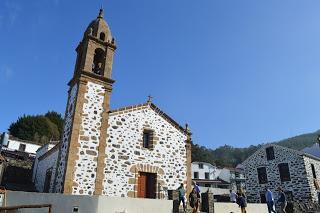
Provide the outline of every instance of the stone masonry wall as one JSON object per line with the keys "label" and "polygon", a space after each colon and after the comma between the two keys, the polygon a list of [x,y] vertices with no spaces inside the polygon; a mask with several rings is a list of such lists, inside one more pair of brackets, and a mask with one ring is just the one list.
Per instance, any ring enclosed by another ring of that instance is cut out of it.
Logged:
{"label": "stone masonry wall", "polygon": [[52,174],[50,184],[50,191],[52,191],[53,190],[55,173],[56,171],[56,167],[58,155],[58,149],[56,149],[56,150],[48,155],[44,158],[38,161],[38,165],[35,174],[35,187],[39,192],[43,192],[44,188],[45,181],[46,177],[46,173],[48,169],[52,169]]}
{"label": "stone masonry wall", "polygon": [[84,96],[85,100],[83,107],[82,119],[81,124],[80,132],[78,141],[79,143],[78,155],[78,159],[75,164],[74,178],[74,182],[77,186],[73,186],[72,194],[81,194],[92,195],[95,189],[95,185],[97,162],[99,141],[102,116],[103,109],[104,93],[105,91],[102,85],[96,84],[88,81],[87,86],[87,91]]}
{"label": "stone masonry wall", "polygon": [[[266,155],[266,150],[267,146],[260,149],[251,156],[243,163],[245,168],[247,197],[249,202],[260,202],[260,193],[264,194],[266,185],[274,193],[275,199],[278,199],[278,194],[275,190],[280,186],[286,191],[291,191],[293,195],[296,200],[307,200],[310,196],[310,188],[308,180],[306,175],[306,171],[303,157],[300,152],[279,146],[273,146],[274,150],[275,160],[267,160]],[[281,163],[288,163],[290,173],[291,181],[281,182],[278,166]],[[268,182],[267,184],[259,184],[257,169],[260,167],[266,167]]]}
{"label": "stone masonry wall", "polygon": [[309,184],[311,192],[311,199],[316,202],[318,202],[317,190],[315,186],[312,170],[311,165],[312,163],[314,166],[316,175],[316,179],[320,180],[320,161],[310,157],[304,156],[305,167],[306,169],[307,177]]}
{"label": "stone masonry wall", "polygon": [[49,149],[49,144],[46,144],[44,145],[38,149],[36,153],[36,157],[34,162],[32,176],[32,182],[35,183],[36,174],[38,166],[39,158],[41,156],[46,153]]}
{"label": "stone masonry wall", "polygon": [[[109,119],[109,127],[107,131],[108,136],[107,141],[105,167],[104,173],[105,173],[103,194],[110,196],[133,197],[137,197],[137,178],[140,172],[148,172],[157,174],[157,198],[164,198],[166,189],[171,190],[176,189],[182,182],[186,183],[187,179],[186,172],[187,174],[186,142],[187,136],[172,125],[166,120],[147,105],[138,108],[111,113]],[[153,145],[151,149],[143,148],[143,133],[144,129],[153,130]]]}
{"label": "stone masonry wall", "polygon": [[67,157],[68,148],[70,140],[70,134],[72,126],[73,117],[75,108],[78,86],[76,83],[70,90],[69,96],[68,99],[67,107],[65,115],[64,124],[64,128],[62,142],[59,155],[59,161],[57,165],[57,172],[55,180],[55,186],[54,191],[57,192],[62,192],[63,188],[63,184],[64,178],[65,168]]}

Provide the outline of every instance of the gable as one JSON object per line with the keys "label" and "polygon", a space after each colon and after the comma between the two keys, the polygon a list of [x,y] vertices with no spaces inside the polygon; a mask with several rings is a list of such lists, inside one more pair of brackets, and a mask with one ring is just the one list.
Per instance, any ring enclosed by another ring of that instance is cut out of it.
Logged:
{"label": "gable", "polygon": [[186,136],[191,134],[190,132],[186,131],[186,128],[184,128],[177,123],[177,122],[164,112],[158,107],[154,104],[150,102],[147,102],[147,103],[125,107],[113,110],[110,111],[110,117],[115,116],[121,114],[128,113],[145,109],[153,110],[154,112],[168,123],[179,131]]}
{"label": "gable", "polygon": [[302,156],[303,154],[302,152],[288,148],[273,144],[267,144],[259,149],[246,159],[242,164],[245,166],[249,165],[250,164],[255,164],[256,160],[257,159],[262,160],[266,162],[268,162],[266,150],[267,149],[271,147],[273,147],[274,151],[274,155],[278,162],[279,161],[283,160],[283,161],[287,160],[287,156],[290,156],[290,158],[297,158]]}

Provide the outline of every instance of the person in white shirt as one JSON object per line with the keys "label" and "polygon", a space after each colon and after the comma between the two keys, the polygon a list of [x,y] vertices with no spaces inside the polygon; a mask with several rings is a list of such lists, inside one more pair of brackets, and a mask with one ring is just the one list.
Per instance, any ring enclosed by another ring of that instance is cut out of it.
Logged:
{"label": "person in white shirt", "polygon": [[231,190],[230,191],[230,196],[229,194],[230,198],[230,202],[235,203],[236,203],[237,199],[237,194]]}

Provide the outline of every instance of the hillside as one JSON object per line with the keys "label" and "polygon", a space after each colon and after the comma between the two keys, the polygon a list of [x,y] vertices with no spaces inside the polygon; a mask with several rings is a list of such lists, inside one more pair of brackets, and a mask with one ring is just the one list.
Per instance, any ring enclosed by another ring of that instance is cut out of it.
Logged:
{"label": "hillside", "polygon": [[[209,149],[203,146],[199,146],[198,144],[192,144],[192,161],[202,161],[211,163],[221,167],[233,167],[240,163],[252,154],[264,144],[254,145],[244,148],[238,148],[227,145],[221,146],[215,149]],[[298,150],[300,150],[313,144],[317,142],[317,137],[319,133],[320,135],[320,130],[312,133],[303,134],[276,142],[272,142],[279,145]]]}

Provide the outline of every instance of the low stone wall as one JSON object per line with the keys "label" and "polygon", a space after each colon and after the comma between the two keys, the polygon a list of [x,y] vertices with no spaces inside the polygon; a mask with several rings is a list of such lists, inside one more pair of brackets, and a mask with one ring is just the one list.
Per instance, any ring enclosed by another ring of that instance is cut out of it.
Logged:
{"label": "low stone wall", "polygon": [[[36,193],[26,192],[8,191],[6,201],[6,206],[28,205],[35,204],[52,204],[52,213],[73,213],[75,207],[81,213],[148,213],[152,212],[163,213],[172,213],[172,201],[166,200],[148,199],[130,198],[114,197],[98,196],[72,195],[68,195],[49,193]],[[21,213],[43,213],[45,209],[23,209],[18,212]]]}
{"label": "low stone wall", "polygon": [[[237,204],[233,203],[221,203],[215,202],[214,205],[214,213],[241,213],[241,210]],[[267,205],[265,204],[248,204],[246,210],[249,213],[261,213],[268,212]]]}

